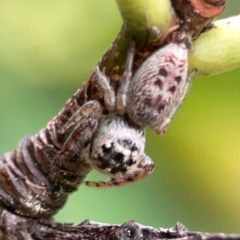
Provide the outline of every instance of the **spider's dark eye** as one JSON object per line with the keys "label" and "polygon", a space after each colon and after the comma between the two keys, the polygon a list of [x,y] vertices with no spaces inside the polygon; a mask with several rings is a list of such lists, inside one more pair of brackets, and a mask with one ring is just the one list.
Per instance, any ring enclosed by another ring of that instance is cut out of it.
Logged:
{"label": "spider's dark eye", "polygon": [[130,149],[133,153],[133,151],[137,151],[138,149],[135,145],[130,148]]}
{"label": "spider's dark eye", "polygon": [[102,149],[104,154],[108,154],[111,153],[111,147],[107,148],[105,144],[103,146],[102,144]]}
{"label": "spider's dark eye", "polygon": [[134,163],[133,159],[129,159],[126,163],[127,166],[130,166],[134,164]]}
{"label": "spider's dark eye", "polygon": [[121,162],[124,160],[124,154],[117,152],[115,153],[114,153],[112,157],[115,161],[120,163]]}

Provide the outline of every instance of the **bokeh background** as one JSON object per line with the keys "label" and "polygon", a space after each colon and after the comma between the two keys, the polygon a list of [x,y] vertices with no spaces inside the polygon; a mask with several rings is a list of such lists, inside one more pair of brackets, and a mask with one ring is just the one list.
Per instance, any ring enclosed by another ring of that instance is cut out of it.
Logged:
{"label": "bokeh background", "polygon": [[[148,129],[146,151],[154,161],[156,165],[155,171],[143,181],[128,186],[104,190],[82,187],[70,197],[68,203],[56,216],[56,220],[63,222],[71,222],[78,223],[87,218],[96,221],[119,224],[132,219],[143,224],[159,227],[171,227],[178,221],[184,223],[189,229],[214,232],[240,232],[240,73],[240,69],[212,77],[198,79],[194,81],[186,100],[181,109],[176,115],[167,132],[164,136],[156,136]],[[115,37],[120,29],[122,21],[115,2],[107,0],[69,1],[60,0],[24,1],[13,0],[0,2],[0,154],[14,149],[18,143],[25,135],[34,134],[44,127],[48,121],[52,119],[81,85]],[[240,14],[240,0],[230,0],[226,11],[221,17]],[[100,174],[92,173],[87,179],[97,179],[101,178]]]}

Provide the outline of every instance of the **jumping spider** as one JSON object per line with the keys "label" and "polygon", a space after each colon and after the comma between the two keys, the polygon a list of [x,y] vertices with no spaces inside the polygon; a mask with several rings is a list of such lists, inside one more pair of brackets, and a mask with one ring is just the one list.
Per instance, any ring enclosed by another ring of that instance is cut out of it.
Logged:
{"label": "jumping spider", "polygon": [[[100,71],[99,66],[96,67],[95,74],[96,79],[103,91],[105,105],[110,114],[100,117],[99,121],[95,121],[98,127],[89,129],[87,136],[94,136],[87,161],[93,168],[111,177],[110,182],[86,182],[87,186],[105,187],[124,184],[141,179],[150,173],[154,166],[152,161],[144,152],[145,139],[144,130],[144,126],[150,126],[156,133],[160,134],[164,133],[173,116],[183,101],[189,85],[189,78],[187,77],[188,63],[188,51],[187,44],[182,42],[178,43],[170,43],[158,50],[144,62],[132,77],[132,71],[134,55],[134,46],[129,50],[125,69],[121,83],[116,96],[108,78]],[[127,122],[124,115],[125,112],[139,127],[130,126]],[[81,120],[86,126],[92,117],[85,115]],[[97,114],[93,114],[94,108],[90,107],[91,116],[101,116],[100,112]],[[100,103],[96,101],[91,101],[100,106],[94,109],[101,109]],[[75,125],[74,121],[69,125]],[[78,129],[81,124],[77,123]],[[86,107],[86,103],[82,108]]]}

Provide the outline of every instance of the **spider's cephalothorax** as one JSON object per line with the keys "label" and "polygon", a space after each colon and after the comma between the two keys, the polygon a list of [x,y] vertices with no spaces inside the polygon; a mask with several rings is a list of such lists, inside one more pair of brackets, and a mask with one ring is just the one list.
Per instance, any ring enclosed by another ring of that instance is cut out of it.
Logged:
{"label": "spider's cephalothorax", "polygon": [[144,153],[145,141],[145,134],[143,128],[134,128],[128,125],[124,118],[115,114],[110,114],[105,116],[100,120],[99,129],[94,139],[90,156],[90,163],[93,168],[111,177],[111,180],[107,182],[85,182],[89,186],[104,187],[117,186],[127,184],[142,179],[150,173],[154,167],[152,160]]}
{"label": "spider's cephalothorax", "polygon": [[132,78],[132,69],[134,54],[133,49],[130,49],[126,63],[126,68],[115,100],[114,92],[109,83],[109,79],[96,67],[97,78],[104,91],[106,107],[110,110],[116,108],[119,114],[123,114],[126,112],[131,119],[140,126],[149,126],[158,134],[162,134],[164,133],[174,114],[182,103],[188,88],[190,79],[187,75],[188,69],[188,44],[182,43],[184,42],[176,43],[171,42],[151,55],[140,67]]}

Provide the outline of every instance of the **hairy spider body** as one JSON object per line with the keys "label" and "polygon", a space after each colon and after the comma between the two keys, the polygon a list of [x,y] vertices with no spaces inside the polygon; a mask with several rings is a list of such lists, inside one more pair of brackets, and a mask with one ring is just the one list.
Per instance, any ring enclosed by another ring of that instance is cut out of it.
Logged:
{"label": "hairy spider body", "polygon": [[111,177],[110,182],[85,182],[89,186],[103,187],[118,186],[142,179],[150,173],[154,167],[152,160],[144,154],[145,140],[145,136],[144,129],[140,128],[134,128],[128,125],[124,118],[115,114],[110,114],[101,119],[99,125],[99,129],[93,141],[92,149],[90,155],[90,163],[93,168]]}

